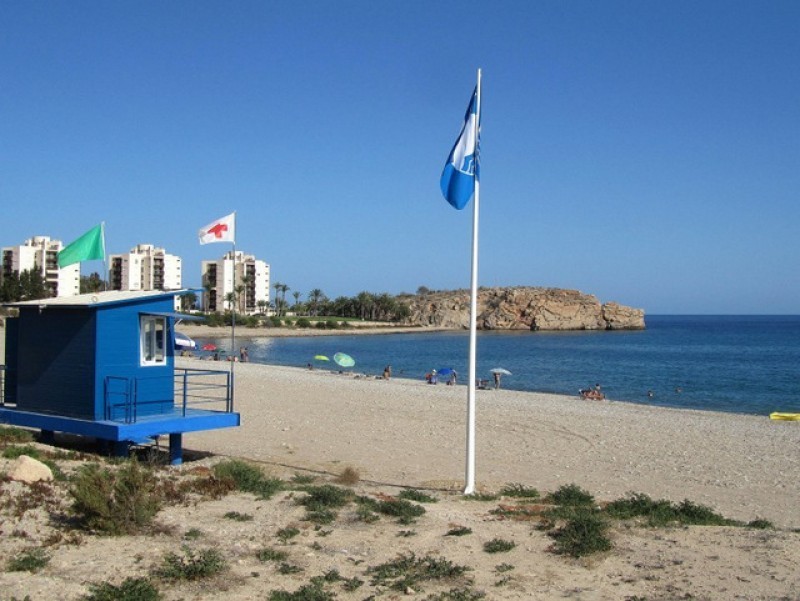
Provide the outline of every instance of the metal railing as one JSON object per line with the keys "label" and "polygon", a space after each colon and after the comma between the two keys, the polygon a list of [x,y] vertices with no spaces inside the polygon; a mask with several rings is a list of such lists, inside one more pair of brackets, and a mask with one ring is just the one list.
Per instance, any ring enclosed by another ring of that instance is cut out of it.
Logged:
{"label": "metal railing", "polygon": [[159,376],[139,378],[116,376],[107,376],[105,380],[104,401],[104,419],[112,421],[122,421],[126,423],[135,423],[144,412],[143,407],[147,405],[168,403],[170,399],[141,401],[142,391],[158,380],[173,379],[172,412],[185,417],[189,410],[201,410],[229,413],[233,411],[231,376],[230,371],[189,368],[175,368],[173,376]]}

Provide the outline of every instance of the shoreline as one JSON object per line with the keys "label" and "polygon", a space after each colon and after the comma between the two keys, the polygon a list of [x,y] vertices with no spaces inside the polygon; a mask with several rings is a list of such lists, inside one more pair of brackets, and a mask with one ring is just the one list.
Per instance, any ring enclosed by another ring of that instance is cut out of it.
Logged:
{"label": "shoreline", "polygon": [[[262,327],[252,328],[245,326],[238,326],[236,330],[237,336],[249,338],[294,337],[365,335],[373,335],[462,331],[457,329],[440,327],[377,325],[372,324],[366,325],[355,325],[347,328],[331,329],[284,327]],[[232,328],[228,326],[215,327],[204,325],[196,325],[189,322],[182,322],[176,326],[176,329],[190,337],[230,337]]]}
{"label": "shoreline", "polygon": [[[569,396],[502,389],[477,392],[476,478],[479,490],[495,491],[508,483],[521,483],[549,491],[573,482],[587,489],[600,500],[612,500],[633,491],[677,502],[686,499],[709,506],[727,516],[747,521],[763,517],[778,525],[796,527],[796,499],[800,497],[799,463],[800,431],[793,422],[772,422],[766,417],[641,405],[617,401],[585,401]],[[236,410],[242,414],[241,427],[186,435],[184,445],[188,449],[244,458],[290,470],[309,470],[337,474],[350,465],[367,480],[400,486],[456,490],[463,484],[465,452],[465,386],[428,385],[423,381],[400,378],[388,381],[320,370],[237,362],[236,367]],[[195,366],[198,360],[180,358],[179,366]]]}

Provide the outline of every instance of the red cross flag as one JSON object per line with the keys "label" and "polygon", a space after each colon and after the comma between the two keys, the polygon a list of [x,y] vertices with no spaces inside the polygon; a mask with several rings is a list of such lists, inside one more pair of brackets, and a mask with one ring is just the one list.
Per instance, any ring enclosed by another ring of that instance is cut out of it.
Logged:
{"label": "red cross flag", "polygon": [[217,242],[228,242],[235,243],[235,213],[231,213],[201,228],[198,233],[200,245]]}

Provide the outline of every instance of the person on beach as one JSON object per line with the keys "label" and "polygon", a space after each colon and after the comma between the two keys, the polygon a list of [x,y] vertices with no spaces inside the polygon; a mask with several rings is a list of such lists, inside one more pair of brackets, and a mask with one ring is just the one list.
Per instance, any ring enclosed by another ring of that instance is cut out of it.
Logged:
{"label": "person on beach", "polygon": [[494,386],[495,390],[499,389],[500,388],[500,384],[501,374],[498,372],[494,372],[493,377],[494,375]]}
{"label": "person on beach", "polygon": [[249,360],[248,351],[246,347],[241,347],[240,350],[240,362],[248,362]]}
{"label": "person on beach", "polygon": [[391,365],[386,365],[383,371],[383,379],[388,380],[390,379],[391,375]]}
{"label": "person on beach", "polygon": [[448,385],[455,385],[457,380],[457,373],[454,369],[449,376]]}
{"label": "person on beach", "polygon": [[437,384],[438,382],[437,373],[435,369],[431,370],[428,374],[426,374],[425,378],[428,384]]}

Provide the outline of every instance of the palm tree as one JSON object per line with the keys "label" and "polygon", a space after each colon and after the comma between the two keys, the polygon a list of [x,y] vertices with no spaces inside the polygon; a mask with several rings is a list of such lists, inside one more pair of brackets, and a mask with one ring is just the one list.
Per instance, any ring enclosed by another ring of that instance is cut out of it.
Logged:
{"label": "palm tree", "polygon": [[295,291],[291,294],[294,298],[294,304],[293,309],[297,314],[297,308],[299,304],[299,299],[301,295],[301,292],[297,291]]}
{"label": "palm tree", "polygon": [[309,304],[309,311],[312,315],[316,316],[320,304],[325,297],[325,296],[321,289],[316,288],[309,292],[308,296]]}

